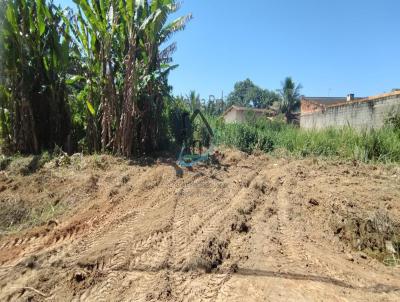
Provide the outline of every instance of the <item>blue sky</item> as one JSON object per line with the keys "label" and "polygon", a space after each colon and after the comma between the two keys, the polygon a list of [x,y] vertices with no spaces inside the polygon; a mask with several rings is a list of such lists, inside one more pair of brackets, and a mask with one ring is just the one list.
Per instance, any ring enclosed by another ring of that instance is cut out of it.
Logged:
{"label": "blue sky", "polygon": [[[192,13],[194,17],[185,31],[177,34],[172,40],[178,42],[178,49],[174,56],[174,62],[180,65],[170,76],[170,83],[174,86],[174,94],[186,94],[191,90],[196,90],[205,99],[211,94],[221,96],[222,90],[226,96],[232,90],[235,82],[249,78],[261,87],[269,89],[278,89],[282,80],[287,76],[292,76],[295,81],[301,83],[303,87],[302,94],[310,96],[343,96],[351,92],[359,96],[367,96],[389,91],[393,88],[400,88],[400,19],[397,15],[400,11],[400,0],[249,0],[245,1],[231,0],[185,0],[178,15]],[[65,5],[70,5],[72,0],[55,0]]]}

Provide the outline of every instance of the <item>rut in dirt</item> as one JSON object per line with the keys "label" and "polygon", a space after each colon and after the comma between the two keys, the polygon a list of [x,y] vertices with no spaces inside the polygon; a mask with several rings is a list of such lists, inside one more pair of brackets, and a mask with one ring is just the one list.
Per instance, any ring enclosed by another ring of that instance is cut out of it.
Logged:
{"label": "rut in dirt", "polygon": [[[336,298],[362,298],[372,301],[384,294],[389,301],[397,301],[400,285],[397,276],[397,269],[386,266],[368,254],[355,250],[345,238],[335,233],[338,223],[353,215],[367,217],[385,198],[387,207],[391,207],[392,216],[397,217],[399,209],[395,202],[400,195],[399,190],[393,190],[399,180],[389,177],[390,171],[375,171],[375,176],[371,177],[367,166],[352,168],[348,166],[333,169],[317,162],[279,160],[257,155],[250,156],[240,153],[228,153],[220,167],[199,167],[193,171],[185,171],[183,177],[178,177],[173,166],[159,164],[149,168],[119,166],[106,172],[97,180],[95,189],[81,191],[86,200],[76,212],[62,218],[55,224],[0,239],[0,259],[3,259],[0,271],[1,298],[13,301],[30,298],[41,300],[45,297],[28,288],[35,289],[54,300],[92,301],[128,300],[143,301],[240,301],[250,290],[255,294],[268,300],[266,292],[278,294],[282,289],[274,283],[286,284],[286,294],[296,296],[298,292],[294,284],[300,285],[307,291],[320,289]],[[371,183],[387,182],[387,186],[375,191],[357,190],[363,181]],[[347,169],[354,169],[361,179],[348,175]],[[120,168],[126,176],[122,182]]]}

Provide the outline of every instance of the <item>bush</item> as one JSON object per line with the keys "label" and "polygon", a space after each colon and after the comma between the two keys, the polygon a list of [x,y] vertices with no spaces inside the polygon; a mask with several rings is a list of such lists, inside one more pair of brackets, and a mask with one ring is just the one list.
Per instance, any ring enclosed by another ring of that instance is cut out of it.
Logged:
{"label": "bush", "polygon": [[14,199],[10,200],[1,200],[0,205],[0,233],[5,233],[17,231],[31,227],[45,224],[59,215],[66,210],[66,205],[60,202],[56,203],[48,201],[42,201],[38,204],[33,205],[21,199]]}
{"label": "bush", "polygon": [[387,125],[392,127],[397,130],[400,131],[400,112],[396,112],[390,116],[386,122]]}
{"label": "bush", "polygon": [[265,119],[259,119],[250,123],[225,124],[220,120],[211,118],[211,123],[215,131],[215,136],[214,140],[217,145],[223,145],[237,148],[242,151],[250,153],[256,150],[261,150],[267,152],[272,152],[277,149],[285,149],[292,155],[301,157],[310,156],[315,156],[334,157],[367,162],[371,161],[388,162],[400,162],[400,132],[394,123],[381,129],[360,132],[348,127],[339,129],[331,128],[320,130],[303,130],[292,125],[288,125],[280,120],[272,121]]}

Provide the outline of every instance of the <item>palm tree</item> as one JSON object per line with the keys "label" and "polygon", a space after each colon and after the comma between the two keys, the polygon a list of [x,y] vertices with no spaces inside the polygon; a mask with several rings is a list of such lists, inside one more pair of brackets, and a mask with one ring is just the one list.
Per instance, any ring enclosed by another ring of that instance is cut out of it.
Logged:
{"label": "palm tree", "polygon": [[281,101],[280,108],[281,112],[285,115],[288,122],[293,119],[293,112],[299,109],[300,103],[300,91],[302,88],[302,84],[295,84],[291,77],[286,77],[282,84],[282,89],[278,90],[281,96]]}
{"label": "palm tree", "polygon": [[186,96],[187,101],[190,108],[191,112],[193,112],[197,109],[201,109],[201,102],[200,95],[196,93],[197,92],[193,90],[188,93],[190,94]]}

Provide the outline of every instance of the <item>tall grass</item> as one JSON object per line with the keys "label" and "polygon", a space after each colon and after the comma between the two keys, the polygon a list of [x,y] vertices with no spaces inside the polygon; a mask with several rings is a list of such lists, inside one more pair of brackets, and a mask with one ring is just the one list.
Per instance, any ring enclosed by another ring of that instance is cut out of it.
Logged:
{"label": "tall grass", "polygon": [[217,145],[223,145],[237,148],[245,152],[252,152],[256,150],[260,150],[271,153],[279,151],[284,151],[292,155],[300,157],[311,156],[316,156],[331,157],[368,162],[400,162],[400,130],[395,127],[389,125],[379,130],[359,131],[347,127],[339,129],[330,128],[323,130],[304,130],[294,126],[278,121],[272,121],[261,119],[252,122],[235,124],[227,124],[219,119],[210,118],[215,132],[215,136],[214,140]]}

